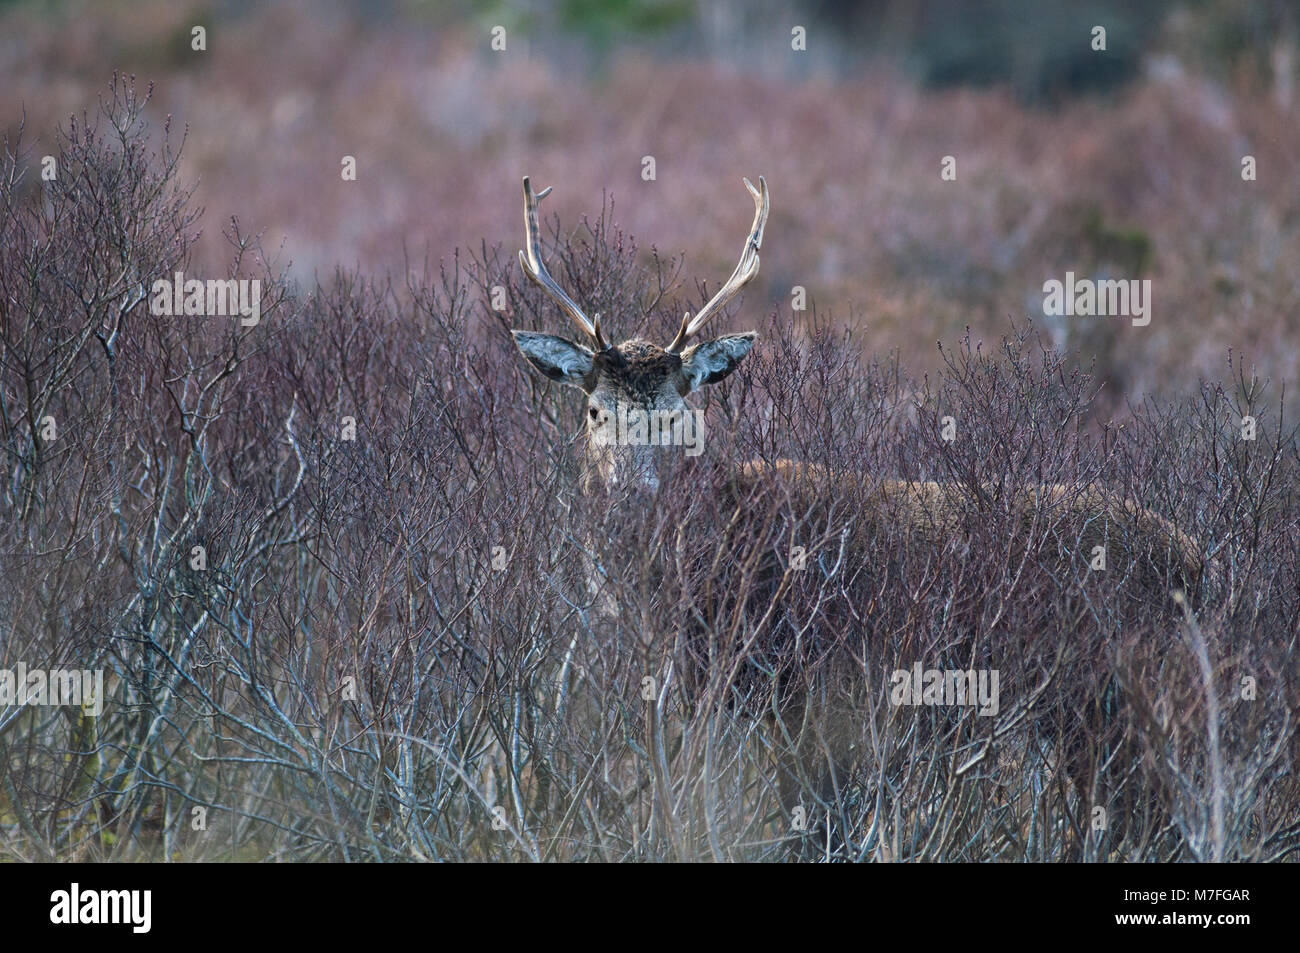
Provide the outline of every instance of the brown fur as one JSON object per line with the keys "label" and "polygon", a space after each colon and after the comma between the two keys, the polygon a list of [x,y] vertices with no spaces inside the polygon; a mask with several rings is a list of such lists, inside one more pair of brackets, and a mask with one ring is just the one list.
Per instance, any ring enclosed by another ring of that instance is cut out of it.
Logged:
{"label": "brown fur", "polygon": [[[1026,490],[1019,503],[1025,539],[1030,536],[1036,519],[1038,538],[1056,539],[1064,568],[1073,557],[1086,566],[1094,545],[1106,546],[1108,569],[1127,572],[1155,598],[1175,608],[1168,586],[1181,584],[1190,599],[1199,586],[1204,559],[1197,543],[1166,519],[1129,501],[1099,489],[1076,490],[1060,485],[1043,485]],[[863,473],[835,473],[819,465],[784,459],[771,464],[753,460],[734,468],[726,495],[733,506],[753,507],[770,492],[787,493],[794,510],[816,525],[821,506],[847,498],[867,501],[847,550],[850,559],[862,559],[870,549],[869,536],[884,518],[923,546],[942,546],[960,537],[970,501],[962,487],[933,481],[876,480]],[[786,693],[779,707],[780,730],[790,739],[779,767],[783,808],[791,810],[811,782],[823,798],[833,799],[831,772],[841,772],[835,782],[842,784],[860,733],[857,725],[870,702],[862,685],[851,684],[861,664],[848,657],[830,662],[802,689]],[[1091,755],[1094,732],[1107,730],[1104,719],[1094,724],[1053,723],[1048,730],[1059,734],[1067,758],[1062,766],[1079,795],[1086,798],[1097,766]],[[773,564],[773,576],[779,578],[781,570]]]}
{"label": "brown fur", "polygon": [[[1202,574],[1203,554],[1198,544],[1164,517],[1099,489],[1076,491],[1061,485],[1044,485],[1027,489],[1020,504],[1026,531],[1041,510],[1046,519],[1079,544],[1082,554],[1090,554],[1093,546],[1104,545],[1108,550],[1108,565],[1115,565],[1116,558],[1145,558],[1146,552],[1131,552],[1123,547],[1127,539],[1152,543],[1152,554],[1165,557],[1189,594],[1196,590]],[[900,519],[910,534],[933,543],[943,541],[960,530],[962,511],[969,504],[958,486],[933,481],[875,480],[863,473],[834,473],[817,464],[781,459],[772,464],[752,460],[737,467],[731,487],[734,500],[748,499],[777,485],[793,489],[804,504],[846,492],[880,504],[880,512]],[[867,513],[863,525],[868,525],[875,514]],[[1131,534],[1115,531],[1127,526],[1132,528]]]}
{"label": "brown fur", "polygon": [[652,404],[667,380],[672,382],[681,371],[682,359],[645,340],[635,339],[596,353],[592,372],[585,388],[589,393],[597,387],[602,373],[607,381],[625,395],[627,399],[637,405]]}

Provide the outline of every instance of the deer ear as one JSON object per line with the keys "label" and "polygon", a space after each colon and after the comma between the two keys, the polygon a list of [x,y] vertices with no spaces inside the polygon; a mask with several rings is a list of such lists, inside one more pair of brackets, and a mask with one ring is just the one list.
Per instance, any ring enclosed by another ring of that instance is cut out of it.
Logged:
{"label": "deer ear", "polygon": [[593,352],[584,347],[557,336],[532,332],[513,330],[512,334],[518,348],[531,365],[550,379],[575,386],[581,386],[593,369]]}
{"label": "deer ear", "polygon": [[692,346],[682,354],[682,372],[686,394],[704,385],[716,383],[729,375],[750,351],[758,338],[757,332],[750,332],[727,335]]}

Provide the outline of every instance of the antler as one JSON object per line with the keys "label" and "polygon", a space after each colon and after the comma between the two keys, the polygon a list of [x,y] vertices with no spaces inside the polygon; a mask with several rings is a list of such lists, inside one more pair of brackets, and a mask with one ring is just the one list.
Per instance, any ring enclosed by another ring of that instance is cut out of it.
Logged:
{"label": "antler", "polygon": [[533,193],[529,177],[525,175],[523,179],[527,248],[527,252],[520,250],[519,255],[521,266],[530,279],[544,289],[560,307],[594,342],[597,350],[604,350],[607,346],[601,334],[599,312],[592,321],[585,314],[550,275],[541,259],[540,234],[537,211],[538,204],[553,190],[550,186],[539,193]]}
{"label": "antler", "polygon": [[724,285],[692,318],[689,312],[685,314],[679,332],[667,349],[671,353],[679,353],[694,335],[758,273],[760,261],[758,254],[769,209],[769,194],[764,177],[760,176],[760,188],[756,189],[746,177],[743,181],[755,201],[756,211],[752,227],[737,267]]}

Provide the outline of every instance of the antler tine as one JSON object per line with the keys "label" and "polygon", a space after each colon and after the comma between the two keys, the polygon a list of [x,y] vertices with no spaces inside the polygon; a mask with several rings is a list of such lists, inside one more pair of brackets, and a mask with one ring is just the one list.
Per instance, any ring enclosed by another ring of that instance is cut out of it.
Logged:
{"label": "antler tine", "polygon": [[679,353],[693,336],[757,274],[760,262],[759,251],[769,210],[769,192],[764,177],[760,175],[760,188],[756,189],[747,177],[742,180],[754,199],[756,211],[752,227],[737,267],[724,285],[692,318],[689,312],[685,314],[677,336],[666,350],[673,353]]}
{"label": "antler tine", "polygon": [[537,210],[539,204],[552,190],[551,186],[538,193],[533,192],[529,177],[525,176],[523,180],[527,251],[521,250],[519,256],[521,267],[531,280],[543,288],[560,307],[595,343],[597,350],[604,350],[606,346],[599,325],[599,314],[592,322],[550,275],[541,259],[540,233]]}

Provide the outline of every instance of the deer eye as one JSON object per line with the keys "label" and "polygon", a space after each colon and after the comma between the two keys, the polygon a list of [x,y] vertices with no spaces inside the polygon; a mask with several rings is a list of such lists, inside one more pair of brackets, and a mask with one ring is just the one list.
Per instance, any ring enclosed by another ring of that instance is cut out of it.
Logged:
{"label": "deer eye", "polygon": [[594,422],[599,421],[600,417],[600,413],[597,407],[591,406],[589,409],[589,413],[590,419]]}

